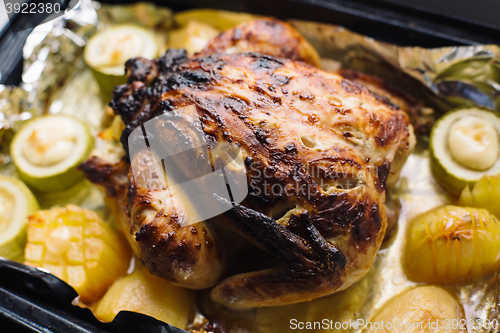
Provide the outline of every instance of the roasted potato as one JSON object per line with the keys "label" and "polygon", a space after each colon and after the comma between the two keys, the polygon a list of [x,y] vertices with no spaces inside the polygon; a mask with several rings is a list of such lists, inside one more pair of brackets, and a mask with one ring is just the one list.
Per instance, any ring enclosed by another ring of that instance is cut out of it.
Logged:
{"label": "roasted potato", "polygon": [[403,265],[407,275],[410,279],[418,282],[439,283],[454,283],[468,281],[493,272],[497,269],[500,263],[500,223],[497,218],[484,209],[470,208],[454,206],[449,205],[433,210],[418,217],[412,222],[409,231]]}
{"label": "roasted potato", "polygon": [[25,253],[26,264],[37,267],[43,267],[59,278],[65,281],[75,289],[84,303],[90,303],[100,298],[119,276],[124,275],[130,265],[131,249],[122,236],[102,221],[94,212],[71,205],[64,208],[53,208],[49,210],[38,211],[29,218],[27,236],[27,243]]}
{"label": "roasted potato", "polygon": [[122,278],[114,283],[97,305],[95,309],[95,316],[104,321],[112,321],[119,311],[126,310],[145,314],[180,328],[187,328],[188,321],[194,310],[194,293],[190,290],[175,286],[168,281],[153,275],[146,269],[141,267],[132,274]]}
{"label": "roasted potato", "polygon": [[399,294],[387,301],[379,311],[371,319],[364,323],[364,333],[393,332],[417,333],[465,332],[465,321],[461,306],[455,298],[447,290],[434,286],[421,286],[406,291]]}

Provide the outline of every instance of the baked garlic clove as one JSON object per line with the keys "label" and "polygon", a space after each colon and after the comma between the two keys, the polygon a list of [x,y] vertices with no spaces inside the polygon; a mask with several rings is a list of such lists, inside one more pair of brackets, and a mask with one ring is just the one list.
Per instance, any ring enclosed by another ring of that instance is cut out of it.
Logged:
{"label": "baked garlic clove", "polygon": [[471,169],[478,170],[486,170],[493,166],[498,157],[499,145],[499,140],[497,131],[492,125],[485,120],[478,117],[470,116],[466,116],[457,121],[451,126],[448,137],[448,144],[452,157],[460,164]]}

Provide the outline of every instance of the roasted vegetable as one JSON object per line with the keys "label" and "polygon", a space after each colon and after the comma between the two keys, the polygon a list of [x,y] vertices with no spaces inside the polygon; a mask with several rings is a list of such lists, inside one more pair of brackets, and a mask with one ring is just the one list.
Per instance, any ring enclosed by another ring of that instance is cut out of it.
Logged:
{"label": "roasted vegetable", "polygon": [[472,186],[485,174],[492,175],[500,174],[499,145],[500,119],[495,113],[477,108],[471,108],[451,111],[444,115],[434,126],[431,132],[430,143],[431,167],[437,182],[452,194],[458,196],[467,185]]}
{"label": "roasted vegetable", "polygon": [[202,50],[209,41],[209,40],[218,35],[220,31],[210,25],[193,20],[184,27],[174,30],[170,32],[168,46],[172,48],[185,49],[189,54],[193,54]]}
{"label": "roasted vegetable", "polygon": [[16,260],[23,261],[24,249],[26,241],[26,232],[28,216],[39,209],[37,201],[26,185],[16,178],[0,176],[0,256],[12,260]]}
{"label": "roasted vegetable", "polygon": [[449,205],[433,210],[418,217],[412,222],[409,231],[404,259],[404,267],[408,277],[412,280],[419,282],[438,283],[453,283],[472,280],[486,274],[494,272],[500,264],[500,223],[497,218],[484,209],[458,207]]}
{"label": "roasted vegetable", "polygon": [[122,278],[115,282],[100,301],[95,308],[95,313],[96,317],[104,321],[112,321],[118,312],[126,310],[145,314],[180,328],[187,328],[188,321],[194,310],[194,292],[174,285],[168,281],[153,275],[146,268],[140,268],[130,275]]}
{"label": "roasted vegetable", "polygon": [[139,25],[151,28],[158,28],[169,29],[173,23],[173,16],[172,11],[168,8],[154,5],[153,3],[147,2],[139,2],[128,5],[118,5],[120,6],[112,5],[102,4],[98,14],[100,23],[105,24],[130,24],[130,22],[138,23]]}
{"label": "roasted vegetable", "polygon": [[131,254],[130,248],[124,239],[114,230],[106,224],[93,212],[71,205],[64,208],[53,208],[49,210],[39,211],[30,217],[28,225],[28,240],[25,253],[26,264],[47,269],[56,276],[65,281],[75,289],[84,303],[90,303],[100,298],[117,278],[125,274],[130,264]]}
{"label": "roasted vegetable", "polygon": [[182,27],[188,25],[192,21],[197,21],[214,27],[219,30],[223,31],[232,28],[241,23],[249,21],[255,18],[256,16],[252,14],[211,9],[196,9],[194,10],[190,10],[177,13],[174,17],[175,22]]}
{"label": "roasted vegetable", "polygon": [[459,205],[486,209],[497,217],[500,217],[500,176],[491,176],[485,175],[474,185],[470,189],[468,185],[462,192],[458,201]]}
{"label": "roasted vegetable", "polygon": [[12,157],[20,178],[31,187],[41,192],[67,189],[82,179],[84,175],[76,170],[76,166],[86,159],[93,146],[93,139],[88,130],[87,126],[75,118],[62,115],[51,115],[33,119],[25,124],[14,137],[11,146]]}
{"label": "roasted vegetable", "polygon": [[99,132],[99,137],[104,140],[111,141],[119,141],[121,134],[121,133],[125,127],[123,122],[119,116],[114,116],[114,117],[109,127],[105,128],[100,134]]}
{"label": "roasted vegetable", "polygon": [[444,332],[465,332],[465,321],[461,306],[455,298],[447,291],[441,288],[434,286],[421,286],[403,292],[390,299],[383,306],[369,321],[363,324],[365,333],[388,332],[423,333],[427,332],[431,333]]}
{"label": "roasted vegetable", "polygon": [[135,57],[143,57],[149,59],[156,57],[160,51],[154,35],[150,30],[139,26],[123,24],[124,25],[115,25],[93,35],[88,41],[84,51],[84,59],[87,65],[91,68],[103,94],[110,97],[115,86],[126,83],[125,68],[125,64],[128,59]]}

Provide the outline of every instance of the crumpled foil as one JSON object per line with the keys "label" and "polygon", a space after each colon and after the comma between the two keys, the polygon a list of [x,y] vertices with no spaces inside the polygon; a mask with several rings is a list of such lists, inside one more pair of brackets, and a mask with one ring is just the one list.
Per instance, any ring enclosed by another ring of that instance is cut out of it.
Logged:
{"label": "crumpled foil", "polygon": [[381,77],[388,82],[402,88],[417,97],[423,98],[431,106],[442,112],[454,107],[469,105],[478,105],[494,110],[500,111],[500,47],[496,45],[480,45],[427,49],[419,47],[402,47],[382,42],[351,32],[343,27],[296,20],[292,20],[291,24],[316,48],[322,57],[336,59],[344,67]]}
{"label": "crumpled foil", "polygon": [[[156,29],[157,35],[166,45],[166,30],[174,25],[170,10],[145,3],[129,6],[111,6],[85,0],[81,0],[77,7],[60,18],[37,27],[29,37],[24,48],[24,64],[23,83],[18,87],[0,86],[0,174],[15,175],[8,151],[9,140],[22,122],[36,115],[61,113],[72,115],[87,122],[95,135],[102,130],[109,96],[102,96],[91,72],[83,62],[82,52],[88,38],[97,30],[109,24],[125,22],[140,24]],[[480,105],[500,112],[500,47],[492,45],[481,45],[427,49],[416,47],[399,47],[356,34],[339,26],[293,20],[289,22],[321,53],[325,70],[336,70],[341,66],[377,76],[421,99],[439,115],[454,107],[468,105]],[[401,267],[401,255],[405,243],[408,221],[431,208],[454,202],[436,183],[431,174],[425,136],[421,137],[416,152],[409,157],[396,187],[391,193],[392,199],[401,204],[398,229],[388,244],[384,244],[369,273],[348,290],[308,302],[286,306],[239,311],[226,309],[210,302],[208,297],[200,297],[200,307],[213,322],[215,326],[231,332],[282,332],[293,331],[290,327],[291,318],[302,322],[329,320],[342,323],[360,318],[367,319],[390,298],[415,284],[406,279]],[[446,286],[462,303],[467,320],[499,319],[498,298],[498,273],[465,285]],[[66,192],[47,195],[36,194],[43,207],[73,203],[95,210],[106,217],[106,211],[102,195],[90,184],[84,183]],[[495,332],[479,326],[468,326],[468,332]],[[360,328],[351,328],[344,331],[361,332]]]}

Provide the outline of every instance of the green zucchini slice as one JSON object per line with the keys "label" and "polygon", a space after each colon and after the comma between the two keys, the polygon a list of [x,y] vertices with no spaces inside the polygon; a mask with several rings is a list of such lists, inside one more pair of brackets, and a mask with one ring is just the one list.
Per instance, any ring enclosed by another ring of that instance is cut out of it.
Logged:
{"label": "green zucchini slice", "polygon": [[136,57],[143,57],[149,59],[156,58],[159,54],[159,49],[157,41],[151,30],[139,26],[124,24],[122,25],[114,25],[102,31],[97,33],[90,38],[84,50],[84,59],[87,65],[91,68],[103,94],[110,96],[115,86],[126,83],[125,68],[125,64],[128,59]]}
{"label": "green zucchini slice", "polygon": [[28,217],[30,215],[39,209],[38,203],[34,196],[25,184],[16,178],[0,176],[0,256],[12,260],[23,261],[24,249],[26,241],[26,233]]}
{"label": "green zucchini slice", "polygon": [[94,140],[85,124],[75,118],[62,115],[51,115],[33,119],[24,125],[14,137],[11,146],[11,154],[21,180],[34,189],[41,192],[57,191],[69,188],[83,178],[83,174],[76,170],[77,165],[84,161],[92,149]]}
{"label": "green zucchini slice", "polygon": [[431,158],[431,168],[437,182],[453,195],[458,196],[467,185],[471,187],[484,175],[500,175],[499,143],[500,137],[500,118],[496,113],[478,108],[467,108],[450,111],[438,120],[431,131],[429,151]]}

